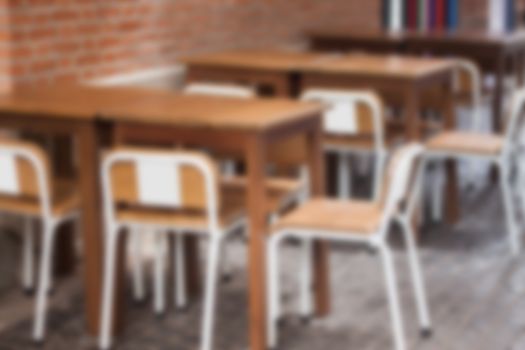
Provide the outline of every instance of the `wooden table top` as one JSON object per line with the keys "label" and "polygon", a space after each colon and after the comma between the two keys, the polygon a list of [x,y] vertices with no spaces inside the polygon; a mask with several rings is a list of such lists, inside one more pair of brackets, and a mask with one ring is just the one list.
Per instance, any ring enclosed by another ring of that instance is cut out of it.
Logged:
{"label": "wooden table top", "polygon": [[0,112],[4,115],[28,115],[45,118],[50,116],[72,120],[95,120],[122,121],[164,124],[177,126],[253,130],[262,130],[321,113],[323,108],[319,103],[301,102],[285,99],[244,99],[204,96],[192,96],[182,95],[175,92],[129,87],[113,87],[55,86],[37,89],[21,89],[0,97]]}
{"label": "wooden table top", "polygon": [[388,55],[356,54],[349,54],[340,57],[329,64],[321,64],[308,69],[309,72],[316,72],[332,74],[352,74],[366,76],[383,77],[387,78],[390,77],[406,79],[418,79],[439,73],[450,71],[454,68],[454,64],[452,60],[424,58],[408,56]]}
{"label": "wooden table top", "polygon": [[288,99],[244,99],[191,95],[185,95],[164,91],[148,91],[132,102],[125,104],[115,105],[101,111],[101,119],[117,122],[132,122],[152,124],[159,124],[172,126],[253,131],[263,131],[278,126],[299,121],[305,118],[321,114],[324,107],[318,103],[296,101]]}
{"label": "wooden table top", "polygon": [[436,42],[463,43],[493,45],[505,45],[525,44],[525,30],[518,30],[508,33],[495,33],[488,30],[473,30],[439,31],[426,32],[414,31],[400,31],[395,33],[382,30],[367,30],[347,28],[341,28],[337,29],[326,29],[312,30],[307,32],[308,36],[314,38],[320,38],[324,37],[329,38],[363,40],[401,43],[409,43],[412,41],[420,41],[424,40]]}
{"label": "wooden table top", "polygon": [[4,114],[27,114],[33,116],[50,116],[67,119],[90,120],[95,118],[101,111],[114,105],[126,104],[140,97],[143,93],[139,89],[133,88],[102,88],[77,85],[59,85],[54,86],[35,88],[21,88],[4,95],[0,95],[0,112]]}
{"label": "wooden table top", "polygon": [[186,57],[180,59],[181,63],[192,66],[208,66],[228,68],[265,70],[293,72],[324,62],[330,61],[337,57],[332,54],[327,54],[307,52],[298,52],[270,50],[266,51],[260,50],[240,50],[236,51],[219,52]]}

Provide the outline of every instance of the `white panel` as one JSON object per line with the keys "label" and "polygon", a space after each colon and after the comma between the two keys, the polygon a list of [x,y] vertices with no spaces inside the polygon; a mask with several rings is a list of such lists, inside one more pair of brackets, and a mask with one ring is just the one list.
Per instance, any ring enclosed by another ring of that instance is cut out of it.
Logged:
{"label": "white panel", "polygon": [[358,128],[356,120],[356,107],[354,103],[350,103],[345,101],[346,102],[336,102],[331,105],[329,110],[325,112],[324,119],[324,130],[330,133],[341,134],[354,134],[358,131],[357,128]]}
{"label": "white panel", "polygon": [[146,205],[151,205],[177,207],[181,205],[180,175],[179,170],[173,163],[168,163],[157,161],[150,160],[146,161],[140,161],[137,166],[137,174],[139,202]]}
{"label": "white panel", "polygon": [[6,154],[0,154],[0,192],[11,194],[15,195],[20,193],[20,188],[18,174],[18,169],[16,165],[16,158],[14,155]]}
{"label": "white panel", "polygon": [[488,5],[489,7],[489,28],[491,32],[496,33],[501,33],[505,31],[506,7],[505,0],[490,0]]}
{"label": "white panel", "polygon": [[401,0],[391,0],[390,9],[390,13],[389,15],[390,19],[389,24],[390,22],[390,28],[389,28],[391,32],[398,32],[402,30],[403,29],[402,20],[402,13],[403,9]]}

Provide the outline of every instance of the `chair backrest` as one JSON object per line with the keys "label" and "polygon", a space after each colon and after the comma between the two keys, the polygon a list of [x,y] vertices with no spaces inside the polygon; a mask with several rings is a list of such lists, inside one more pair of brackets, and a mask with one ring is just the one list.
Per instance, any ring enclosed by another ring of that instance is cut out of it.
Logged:
{"label": "chair backrest", "polygon": [[218,175],[216,165],[206,154],[200,152],[161,150],[138,148],[123,148],[108,153],[104,158],[102,170],[104,208],[107,218],[115,218],[115,207],[121,205],[168,209],[176,211],[181,210],[202,211],[207,214],[210,230],[218,230],[218,213],[220,201],[218,187]]}
{"label": "chair backrest", "polygon": [[372,136],[374,145],[374,153],[377,158],[375,164],[373,191],[373,198],[377,199],[381,191],[381,187],[384,169],[384,160],[386,156],[385,139],[385,123],[383,113],[383,105],[380,98],[375,93],[361,90],[343,90],[321,89],[313,89],[305,92],[302,97],[303,100],[323,102],[329,107],[324,116],[324,124],[325,132],[329,134],[345,135],[350,136]]}
{"label": "chair backrest", "polygon": [[386,234],[386,229],[396,211],[399,210],[401,204],[413,190],[410,186],[417,186],[417,181],[414,181],[414,174],[417,174],[417,166],[423,155],[424,147],[418,143],[411,143],[400,148],[394,152],[389,162],[387,170],[385,174],[383,192],[379,203],[384,213],[382,225],[384,234]]}
{"label": "chair backrest", "polygon": [[15,197],[22,199],[36,199],[40,201],[42,215],[47,216],[51,215],[50,182],[49,184],[50,170],[48,160],[43,150],[36,145],[31,143],[17,140],[7,139],[0,139],[0,195]]}
{"label": "chair backrest", "polygon": [[523,133],[524,124],[525,120],[524,110],[525,104],[525,88],[522,88],[515,91],[512,97],[512,100],[510,112],[507,122],[506,126],[505,139],[503,151],[508,154],[513,150],[520,137]]}
{"label": "chair backrest", "polygon": [[482,74],[478,66],[474,62],[464,59],[456,59],[456,68],[454,76],[454,93],[459,96],[467,97],[473,109],[472,116],[472,130],[479,130],[481,123],[482,86]]}
{"label": "chair backrest", "polygon": [[255,98],[257,95],[255,89],[246,86],[242,86],[231,84],[225,84],[206,82],[191,83],[184,87],[184,93],[192,95],[208,95],[225,97],[246,98]]}
{"label": "chair backrest", "polygon": [[310,101],[318,101],[326,104],[328,108],[325,112],[324,119],[324,129],[326,133],[345,135],[355,135],[360,134],[377,135],[378,142],[383,142],[384,125],[383,114],[383,107],[380,98],[373,92],[358,90],[313,89],[304,92],[300,99]]}

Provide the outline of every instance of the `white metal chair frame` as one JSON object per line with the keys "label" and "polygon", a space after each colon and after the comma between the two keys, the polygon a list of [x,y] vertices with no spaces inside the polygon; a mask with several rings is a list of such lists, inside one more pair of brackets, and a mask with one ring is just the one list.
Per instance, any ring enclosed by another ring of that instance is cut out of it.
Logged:
{"label": "white metal chair frame", "polygon": [[[217,181],[216,176],[208,163],[203,157],[175,152],[167,154],[156,154],[137,151],[115,151],[104,159],[101,170],[101,175],[103,191],[103,205],[106,237],[105,246],[104,276],[99,345],[103,349],[108,349],[111,345],[111,328],[113,315],[112,310],[116,259],[118,238],[124,227],[135,228],[146,228],[155,230],[157,234],[156,275],[156,294],[164,293],[163,279],[165,250],[161,238],[169,232],[175,232],[177,241],[178,253],[182,253],[182,233],[207,237],[209,242],[208,251],[208,263],[205,284],[205,298],[203,312],[201,350],[208,350],[212,348],[213,328],[217,273],[219,263],[220,247],[226,236],[245,225],[245,218],[241,219],[224,229],[219,223],[219,210]],[[110,178],[111,169],[116,163],[129,162],[136,164],[147,161],[161,163],[176,166],[186,166],[197,170],[203,177],[206,196],[206,212],[209,226],[204,230],[193,227],[177,227],[133,221],[119,221],[116,216]],[[182,254],[176,254],[177,284],[177,296],[176,303],[180,306],[186,302],[184,280],[181,273],[184,268]],[[161,297],[156,300],[165,300]]]}
{"label": "white metal chair frame", "polygon": [[471,97],[473,113],[472,124],[471,129],[474,131],[480,130],[481,122],[481,115],[482,97],[482,75],[477,65],[471,61],[462,59],[455,60],[456,67],[456,73],[454,76],[454,91],[460,91],[459,80],[459,76],[462,72],[467,74],[470,80],[471,86]]}
{"label": "white metal chair frame", "polygon": [[[300,99],[308,101],[320,101],[326,103],[330,108],[337,104],[343,103],[353,105],[362,104],[370,110],[372,117],[372,123],[374,132],[373,143],[374,145],[372,150],[337,146],[328,144],[324,144],[325,151],[338,154],[338,190],[340,198],[347,199],[351,198],[351,187],[350,189],[351,172],[350,155],[375,155],[376,157],[374,164],[374,179],[372,193],[372,198],[377,198],[381,190],[381,182],[383,177],[385,158],[386,160],[387,152],[385,145],[384,128],[382,117],[382,111],[381,102],[375,94],[366,91],[350,90],[313,89],[306,91]],[[353,117],[349,115],[341,115],[340,118],[344,120]],[[354,134],[347,134],[348,137]]]}
{"label": "white metal chair frame", "polygon": [[[270,235],[267,244],[268,264],[267,268],[268,274],[267,292],[269,305],[267,321],[268,343],[270,348],[275,348],[277,344],[277,325],[281,314],[279,296],[278,248],[284,240],[293,237],[307,242],[306,249],[302,249],[301,268],[300,275],[301,281],[300,312],[305,317],[309,317],[312,313],[312,296],[311,245],[314,240],[320,239],[338,242],[363,244],[379,251],[383,264],[392,321],[392,330],[397,350],[405,349],[404,330],[400,305],[393,259],[388,242],[389,225],[394,220],[400,224],[407,247],[418,313],[423,335],[430,335],[431,325],[424,284],[414,234],[411,223],[420,195],[420,186],[423,174],[421,166],[415,170],[415,161],[424,153],[421,145],[410,145],[402,149],[405,153],[399,161],[394,173],[390,175],[392,180],[387,193],[381,224],[376,232],[366,235],[356,232],[337,232],[329,230],[309,230],[302,228],[290,228],[279,230]],[[411,188],[410,179],[411,173],[416,170],[416,178],[415,185]],[[404,198],[407,198],[406,205],[401,205]]]}
{"label": "white metal chair frame", "polygon": [[[2,144],[0,147],[0,156],[5,156],[16,159],[26,160],[34,168],[39,195],[40,211],[40,215],[36,216],[25,214],[24,227],[23,250],[23,277],[24,287],[28,290],[33,289],[34,277],[33,264],[34,244],[33,219],[37,218],[41,218],[42,222],[42,242],[40,264],[39,279],[36,296],[35,315],[33,329],[33,340],[36,342],[43,342],[45,335],[45,322],[47,310],[48,293],[51,288],[52,282],[52,267],[54,251],[54,242],[57,229],[62,223],[78,218],[78,212],[72,212],[67,215],[62,216],[58,216],[53,213],[49,184],[48,171],[40,158],[33,152],[26,148],[14,145]],[[20,215],[20,213],[13,211],[12,214]],[[14,196],[20,193],[13,193]]]}
{"label": "white metal chair frame", "polygon": [[[471,94],[470,98],[472,103],[471,107],[472,109],[472,122],[470,126],[470,131],[477,132],[481,131],[481,115],[483,100],[482,92],[483,88],[482,83],[482,74],[478,66],[472,61],[464,59],[455,59],[456,69],[453,76],[453,88],[456,93],[460,92],[460,74],[464,73],[469,77],[471,86]],[[443,214],[441,209],[443,198],[439,188],[443,180],[442,176],[443,170],[439,168],[439,164],[434,164],[434,167],[439,169],[433,173],[434,190],[436,192],[433,194],[432,203],[432,216],[435,221],[441,221]],[[471,163],[467,169],[472,169]]]}
{"label": "white metal chair frame", "polygon": [[[183,88],[184,95],[206,95],[246,99],[255,98],[257,94],[255,90],[250,87],[231,84],[208,82],[194,82],[187,85]],[[146,296],[142,250],[143,234],[142,230],[138,229],[133,229],[131,233],[132,237],[130,241],[133,258],[132,276],[133,282],[133,293],[136,301],[143,301]],[[226,177],[235,175],[235,162],[231,160],[226,160],[220,163],[222,170]],[[164,312],[165,301],[161,300],[162,296],[155,292],[154,297],[155,310],[158,314]],[[178,238],[174,242],[174,248],[180,258],[184,262],[184,251],[178,245]],[[181,270],[178,279],[184,280],[185,271]],[[157,255],[162,253],[166,248],[157,247]],[[154,273],[154,285],[158,285],[159,281],[156,277],[157,273]],[[160,261],[160,257],[156,257],[155,262]],[[156,272],[160,268],[156,266],[154,268]]]}
{"label": "white metal chair frame", "polygon": [[[520,125],[523,121],[521,116],[525,105],[525,89],[521,89],[514,94],[510,116],[504,137],[504,141],[502,149],[500,153],[493,156],[483,155],[465,152],[449,151],[427,150],[425,157],[428,161],[443,161],[447,159],[474,159],[488,161],[497,167],[499,171],[499,180],[502,191],[506,223],[509,235],[509,241],[512,253],[516,255],[520,253],[521,247],[520,235],[512,195],[511,181],[512,159],[514,154],[517,150],[516,140]],[[433,197],[441,200],[433,201],[433,205],[438,206],[438,208],[434,208],[434,212],[439,212],[442,207],[441,195],[442,191],[441,184],[435,180]]]}

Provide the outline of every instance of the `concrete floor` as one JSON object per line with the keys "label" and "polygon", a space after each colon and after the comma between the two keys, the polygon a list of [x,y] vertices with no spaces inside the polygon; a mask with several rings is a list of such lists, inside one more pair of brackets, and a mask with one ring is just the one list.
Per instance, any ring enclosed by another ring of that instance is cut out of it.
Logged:
{"label": "concrete floor", "polygon": [[[421,257],[428,290],[434,329],[434,337],[424,340],[420,338],[405,252],[394,229],[392,235],[406,327],[409,349],[434,350],[488,350],[525,349],[525,253],[516,259],[510,256],[503,223],[499,191],[468,192],[463,198],[463,209],[466,214],[456,226],[429,224],[424,228],[421,243]],[[389,316],[386,302],[382,271],[377,257],[364,250],[343,246],[334,246],[331,254],[333,305],[333,311],[326,319],[313,320],[307,327],[300,323],[295,314],[297,298],[295,278],[297,250],[291,245],[283,249],[283,297],[287,319],[281,333],[281,349],[331,349],[379,350],[392,348]],[[159,319],[153,315],[150,302],[137,306],[130,301],[125,332],[116,342],[116,349],[194,349],[198,346],[200,318],[200,303],[195,301],[184,314],[170,309],[164,318]],[[231,253],[235,260],[233,281],[221,285],[217,314],[215,350],[247,350],[245,250],[241,241],[232,242]],[[94,349],[95,342],[84,334],[82,314],[82,288],[80,274],[58,283],[50,313],[47,341],[42,349]],[[16,288],[0,298],[0,349],[36,349],[29,341],[33,302]]]}

